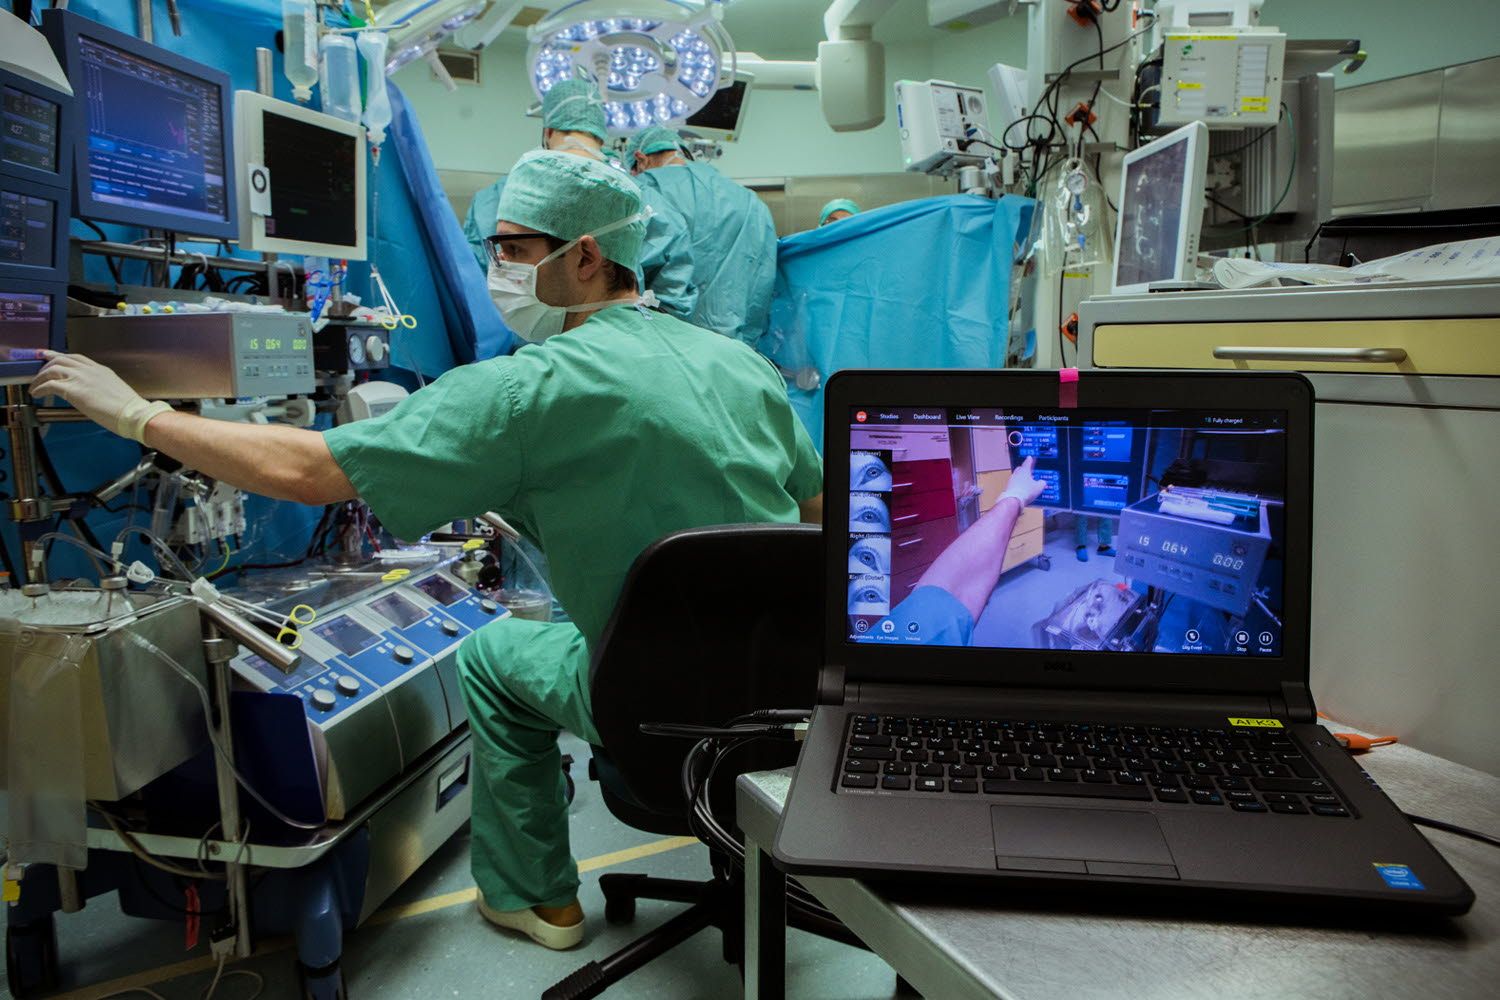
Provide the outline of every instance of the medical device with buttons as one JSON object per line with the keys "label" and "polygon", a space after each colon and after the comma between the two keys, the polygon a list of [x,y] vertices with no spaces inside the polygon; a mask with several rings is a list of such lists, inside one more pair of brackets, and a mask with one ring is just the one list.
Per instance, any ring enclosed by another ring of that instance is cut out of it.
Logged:
{"label": "medical device with buttons", "polygon": [[895,84],[897,120],[904,168],[908,172],[939,173],[961,166],[982,164],[992,150],[985,96],[981,89],[935,80],[922,82],[902,80]]}
{"label": "medical device with buttons", "polygon": [[269,311],[75,317],[68,323],[68,347],[114,369],[133,389],[147,398],[168,399],[235,398],[311,394],[315,388],[313,339],[308,314]]}
{"label": "medical device with buttons", "polygon": [[[317,767],[325,814],[332,820],[420,761],[426,753],[467,722],[459,693],[455,657],[458,646],[475,630],[510,613],[501,604],[472,587],[454,572],[454,562],[447,561],[365,586],[355,577],[329,580],[332,598],[325,604],[317,600],[311,622],[299,628],[301,661],[287,674],[252,653],[242,653],[230,665],[238,676],[258,691],[297,698],[318,751],[303,764]],[[294,594],[285,600],[304,600]]]}

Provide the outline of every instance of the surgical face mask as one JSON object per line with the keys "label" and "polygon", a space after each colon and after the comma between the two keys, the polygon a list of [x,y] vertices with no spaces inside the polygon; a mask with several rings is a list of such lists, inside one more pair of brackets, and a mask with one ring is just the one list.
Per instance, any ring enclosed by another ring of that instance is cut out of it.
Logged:
{"label": "surgical face mask", "polygon": [[[507,326],[527,343],[540,343],[562,331],[567,314],[593,311],[606,306],[626,303],[622,298],[564,306],[551,305],[540,300],[536,293],[538,269],[565,254],[581,241],[580,237],[563,245],[536,264],[491,261],[488,270],[488,289]],[[591,235],[596,237],[631,224],[650,215],[647,209],[595,230]],[[657,302],[653,294],[648,292],[634,299],[635,303],[650,306]]]}

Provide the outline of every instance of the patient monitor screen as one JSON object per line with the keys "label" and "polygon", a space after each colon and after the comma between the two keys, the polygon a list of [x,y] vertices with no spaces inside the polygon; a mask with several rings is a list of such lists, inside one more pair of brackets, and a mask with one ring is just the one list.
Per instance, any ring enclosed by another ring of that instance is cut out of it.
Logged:
{"label": "patient monitor screen", "polygon": [[1189,143],[1185,140],[1170,143],[1154,154],[1142,157],[1126,166],[1115,282],[1116,287],[1181,279],[1177,269],[1183,252],[1179,244],[1189,148]]}
{"label": "patient monitor screen", "polygon": [[1286,464],[1285,414],[1275,411],[886,408],[868,405],[851,413],[847,608],[849,641],[1004,648],[1277,656],[1282,643]]}
{"label": "patient monitor screen", "polygon": [[357,241],[357,211],[364,207],[356,204],[355,175],[359,141],[353,136],[269,111],[263,115],[264,156],[271,182],[271,214],[265,218],[266,235],[280,239],[337,246],[354,246]]}

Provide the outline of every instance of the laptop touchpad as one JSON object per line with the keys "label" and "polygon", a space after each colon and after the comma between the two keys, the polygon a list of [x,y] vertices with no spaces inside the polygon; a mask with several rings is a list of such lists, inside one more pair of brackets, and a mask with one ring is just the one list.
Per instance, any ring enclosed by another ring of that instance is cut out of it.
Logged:
{"label": "laptop touchpad", "polygon": [[1136,811],[1009,806],[993,806],[991,812],[997,867],[1002,869],[1165,878],[1179,877],[1170,851],[1154,814]]}

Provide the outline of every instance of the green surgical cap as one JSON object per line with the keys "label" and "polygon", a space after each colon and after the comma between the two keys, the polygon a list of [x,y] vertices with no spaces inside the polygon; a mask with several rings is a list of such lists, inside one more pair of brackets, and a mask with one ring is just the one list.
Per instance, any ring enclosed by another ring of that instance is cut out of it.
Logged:
{"label": "green surgical cap", "polygon": [[631,137],[625,149],[624,160],[627,168],[633,169],[635,165],[635,153],[649,155],[670,150],[681,150],[684,141],[676,130],[663,125],[652,125],[641,130]]}
{"label": "green surgical cap", "polygon": [[824,225],[832,213],[842,210],[854,214],[860,213],[861,209],[859,205],[851,199],[844,198],[830,201],[822,208],[819,219],[819,226]]}
{"label": "green surgical cap", "polygon": [[542,121],[544,127],[562,131],[575,131],[591,134],[602,142],[607,140],[606,123],[603,102],[594,84],[577,78],[559,81],[547,91],[542,100]]}
{"label": "green surgical cap", "polygon": [[586,235],[594,235],[605,258],[630,269],[638,264],[646,227],[644,218],[597,236],[599,229],[643,211],[642,193],[628,174],[602,162],[561,152],[535,151],[522,156],[508,175],[497,208],[497,219],[539,231],[568,242]]}

